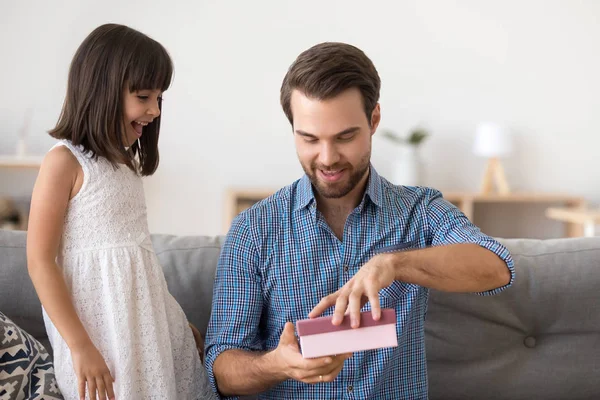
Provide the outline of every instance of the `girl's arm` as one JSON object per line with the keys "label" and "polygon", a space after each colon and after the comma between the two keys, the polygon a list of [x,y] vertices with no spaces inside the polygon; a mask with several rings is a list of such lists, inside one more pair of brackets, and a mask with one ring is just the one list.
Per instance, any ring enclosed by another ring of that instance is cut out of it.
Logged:
{"label": "girl's arm", "polygon": [[66,211],[69,201],[81,186],[79,176],[84,175],[77,161],[67,147],[58,147],[49,152],[43,162],[33,191],[27,238],[27,257],[28,271],[41,302],[50,318],[69,347],[71,349],[88,344],[90,339],[76,313],[68,292],[60,269],[56,263],[56,259],[62,234],[62,230]]}
{"label": "girl's arm", "polygon": [[[109,383],[105,377],[109,371],[82,324],[75,310],[60,269],[56,262],[66,212],[69,201],[79,190],[83,182],[83,172],[78,162],[67,147],[61,146],[49,152],[43,162],[33,191],[27,238],[27,261],[29,274],[41,302],[50,318],[71,351],[79,383],[80,396],[85,388],[86,381],[91,393],[102,390],[106,390],[111,398],[112,390],[112,376]],[[82,360],[98,371],[87,371],[76,365]]]}

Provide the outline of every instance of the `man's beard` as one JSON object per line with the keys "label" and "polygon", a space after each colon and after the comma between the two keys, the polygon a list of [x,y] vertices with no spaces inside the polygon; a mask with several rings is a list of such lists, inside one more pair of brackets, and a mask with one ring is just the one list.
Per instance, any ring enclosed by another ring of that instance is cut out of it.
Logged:
{"label": "man's beard", "polygon": [[[313,186],[322,197],[332,199],[344,197],[354,189],[365,175],[369,169],[370,163],[370,152],[365,155],[355,167],[348,163],[344,164],[337,164],[331,167],[320,166],[313,162],[308,170],[304,164],[302,164],[303,170],[309,178]],[[325,171],[335,171],[344,169],[345,173],[349,174],[349,178],[346,178],[339,182],[332,183],[324,182],[318,178],[317,174],[319,169]]]}

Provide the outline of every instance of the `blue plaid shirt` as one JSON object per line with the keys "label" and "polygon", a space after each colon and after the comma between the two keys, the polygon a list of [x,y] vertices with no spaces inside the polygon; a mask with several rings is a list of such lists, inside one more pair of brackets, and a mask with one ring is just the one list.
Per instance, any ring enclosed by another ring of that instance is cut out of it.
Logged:
{"label": "blue plaid shirt", "polygon": [[[475,243],[489,249],[503,259],[511,273],[511,284],[514,278],[513,262],[507,249],[496,241],[480,232],[459,210],[444,199],[440,192],[429,188],[396,186],[384,179],[372,168],[363,200],[348,217],[341,242],[335,235],[317,209],[311,184],[307,175],[242,213],[235,219],[227,236],[219,259],[214,288],[213,307],[206,339],[206,365],[211,383],[216,392],[213,364],[216,358],[226,350],[268,351],[276,348],[285,323],[304,319],[321,298],[338,290],[378,251],[394,246],[412,249],[456,243]],[[258,396],[261,399],[428,399],[428,389],[424,334],[424,324],[429,290],[418,285],[397,281],[380,292],[381,307],[396,309],[398,348],[357,352],[347,361],[337,379],[330,383],[311,385],[288,379]],[[503,287],[482,294],[494,294],[501,291]],[[371,309],[368,303],[362,311]],[[323,315],[331,315],[332,308]]]}

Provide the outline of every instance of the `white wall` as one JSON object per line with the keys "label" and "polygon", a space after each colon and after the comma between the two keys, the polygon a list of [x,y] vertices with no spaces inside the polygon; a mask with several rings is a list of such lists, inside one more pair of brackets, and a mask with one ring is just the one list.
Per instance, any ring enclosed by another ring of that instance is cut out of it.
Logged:
{"label": "white wall", "polygon": [[[514,189],[564,192],[585,196],[594,203],[600,201],[600,168],[595,160],[600,148],[600,23],[600,1],[484,0],[339,1],[159,1],[107,0],[100,2],[65,0],[57,7],[54,2],[1,0],[0,33],[2,95],[0,99],[0,153],[13,152],[17,132],[27,108],[35,109],[29,148],[33,152],[44,152],[53,142],[45,133],[55,123],[62,105],[69,62],[80,41],[97,25],[107,22],[125,23],[144,32],[163,43],[174,59],[176,70],[174,84],[165,96],[161,145],[162,162],[157,174],[145,182],[151,231],[181,234],[221,234],[224,190],[231,186],[284,186],[302,174],[294,152],[290,128],[278,104],[279,86],[288,66],[301,51],[321,41],[345,41],[359,46],[373,59],[382,79],[382,127],[403,131],[422,121],[435,135],[422,147],[428,170],[426,184],[442,188],[477,189],[483,161],[471,155],[472,132],[478,121],[489,120],[505,123],[517,133],[518,150],[505,167]],[[0,172],[0,192],[27,193],[33,178],[16,178],[7,172]],[[393,155],[386,142],[375,138],[373,162],[385,176]]]}

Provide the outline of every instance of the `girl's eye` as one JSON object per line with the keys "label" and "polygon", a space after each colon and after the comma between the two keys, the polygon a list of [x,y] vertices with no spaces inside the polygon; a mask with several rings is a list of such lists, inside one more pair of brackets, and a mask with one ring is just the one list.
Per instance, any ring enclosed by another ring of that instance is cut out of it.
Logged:
{"label": "girl's eye", "polygon": [[141,95],[136,96],[141,100],[145,100],[149,98],[147,97],[149,96]]}

